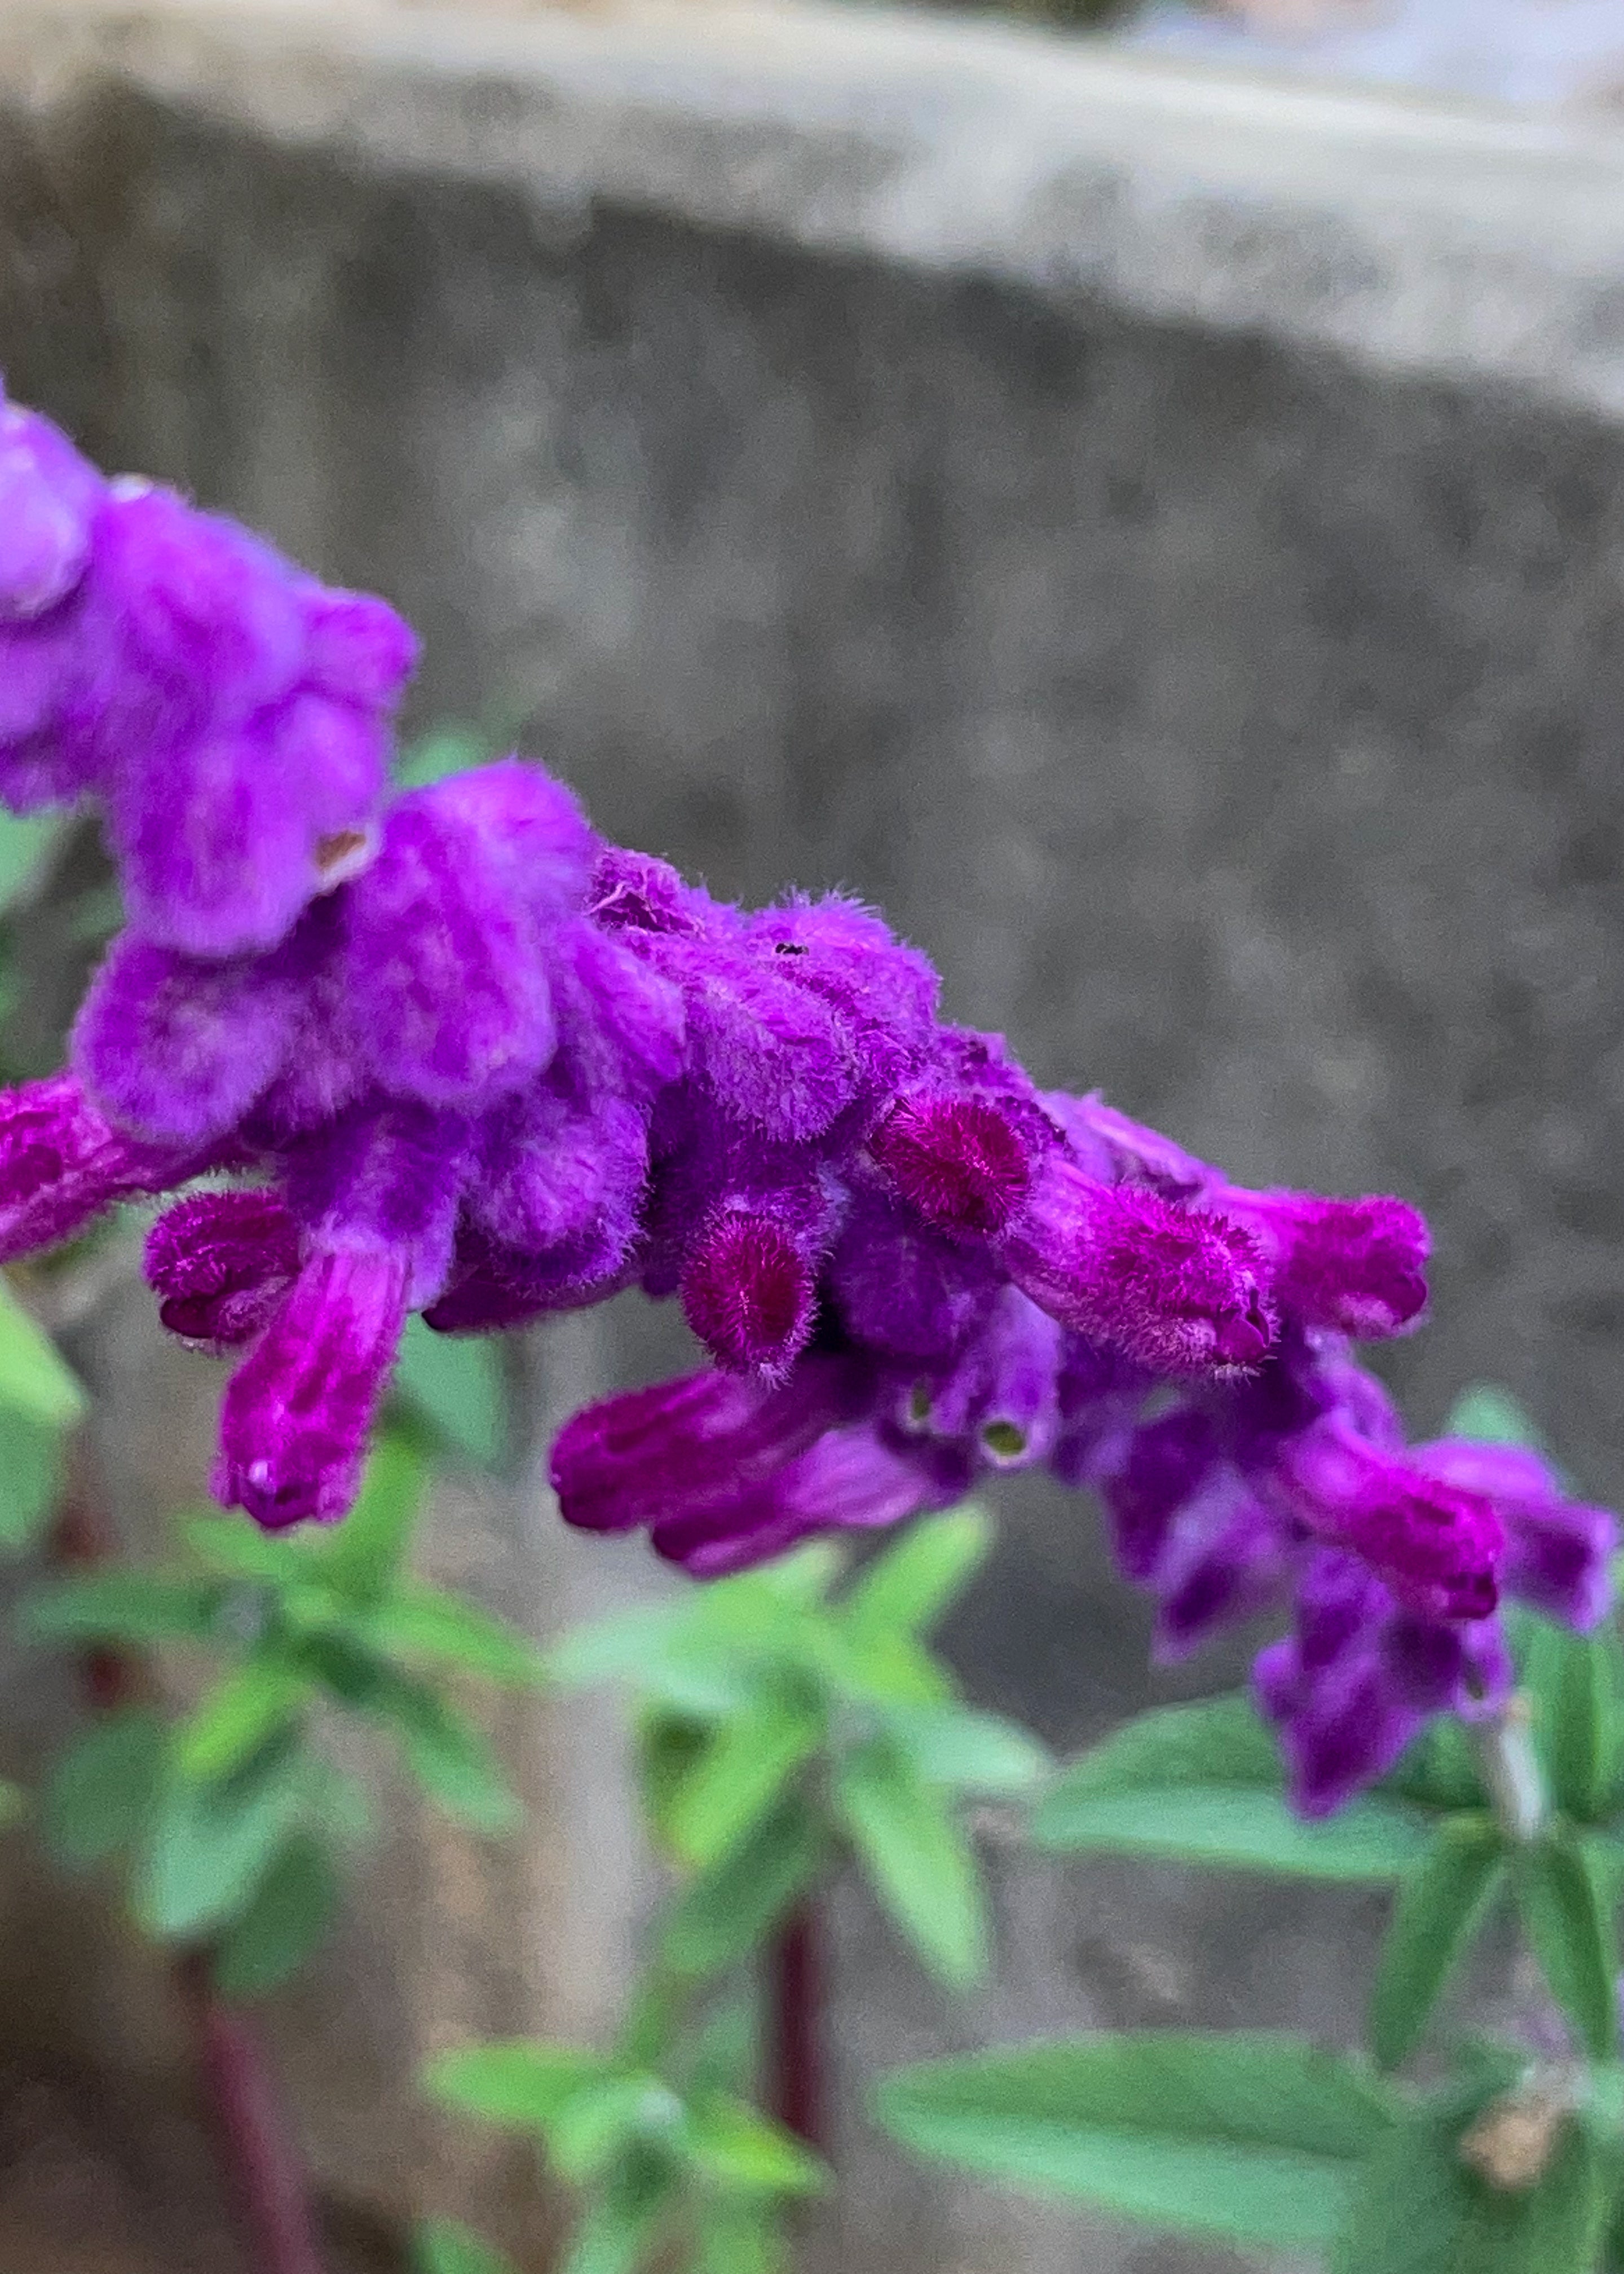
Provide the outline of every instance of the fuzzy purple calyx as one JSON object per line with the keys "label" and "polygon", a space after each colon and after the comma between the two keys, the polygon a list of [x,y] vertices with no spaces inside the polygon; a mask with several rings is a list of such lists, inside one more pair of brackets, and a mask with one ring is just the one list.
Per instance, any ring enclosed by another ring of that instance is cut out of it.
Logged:
{"label": "fuzzy purple calyx", "polygon": [[928,1095],[899,1099],[869,1140],[869,1151],[908,1204],[932,1226],[950,1233],[990,1235],[1002,1231],[1026,1196],[1033,1177],[1029,1149],[1011,1118],[995,1104],[981,1099]]}
{"label": "fuzzy purple calyx", "polygon": [[242,1346],[263,1329],[298,1269],[300,1240],[297,1227],[278,1193],[267,1186],[199,1192],[179,1201],[152,1225],[145,1247],[144,1275],[158,1299],[160,1320],[168,1330],[194,1346],[215,1352]]}
{"label": "fuzzy purple calyx", "polygon": [[211,1155],[204,1148],[147,1143],[112,1126],[71,1073],[63,1073],[0,1095],[0,1261],[66,1239],[121,1199],[168,1190],[212,1164]]}
{"label": "fuzzy purple calyx", "polygon": [[748,1210],[724,1210],[705,1227],[688,1256],[680,1284],[681,1303],[688,1324],[721,1367],[771,1380],[780,1379],[810,1337],[817,1291],[812,1262],[788,1231],[769,1216]]}

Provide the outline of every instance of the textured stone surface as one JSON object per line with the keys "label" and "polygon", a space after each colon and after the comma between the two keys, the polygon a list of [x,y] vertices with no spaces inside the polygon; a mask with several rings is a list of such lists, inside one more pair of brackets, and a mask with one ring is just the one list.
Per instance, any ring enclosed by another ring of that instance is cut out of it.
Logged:
{"label": "textured stone surface", "polygon": [[[6,213],[17,241],[56,247],[52,301],[16,269],[0,280],[0,357],[101,447],[259,520],[326,572],[387,591],[427,635],[418,717],[501,715],[583,788],[601,822],[744,894],[843,881],[874,897],[941,960],[958,1014],[1006,1028],[1045,1077],[1094,1083],[1246,1176],[1409,1193],[1438,1226],[1437,1323],[1391,1363],[1424,1427],[1466,1378],[1500,1374],[1532,1404],[1587,1488],[1624,1491],[1621,1256],[1624,440],[1606,413],[1620,399],[1624,174],[1612,151],[1538,129],[1098,65],[1015,34],[688,15],[458,32],[439,19],[274,36],[252,10],[199,33],[161,13],[97,47],[60,11],[13,4],[0,48],[39,124]],[[1147,2274],[1193,2259],[911,2171],[862,2127],[861,2076],[905,2052],[1089,2020],[1296,2021],[1333,2036],[1355,2026],[1371,1908],[1116,1867],[1078,1875],[1002,1865],[1008,1954],[997,1988],[960,2015],[919,1986],[854,1893],[837,1909],[848,2202],[817,2247],[841,2274]],[[500,1866],[412,1833],[362,1933],[381,1988],[374,2076],[459,2029],[605,2026],[641,1902],[606,1705],[514,1731],[543,1828],[530,1856]],[[1141,1613],[1107,1577],[1087,1506],[1028,1482],[1006,1495],[1004,1548],[954,1639],[972,1687],[1071,1744],[1149,1697],[1217,1681],[1239,1660],[1148,1676]],[[538,1631],[650,1580],[638,1555],[560,1540],[533,1474],[515,1506],[436,1539]],[[538,1342],[536,1427],[594,1385],[672,1362],[665,1325],[568,1323]],[[410,2189],[395,2102],[342,2149],[369,2189]],[[124,53],[123,84],[86,101],[71,55]],[[290,2020],[289,2059],[335,2073]]]}

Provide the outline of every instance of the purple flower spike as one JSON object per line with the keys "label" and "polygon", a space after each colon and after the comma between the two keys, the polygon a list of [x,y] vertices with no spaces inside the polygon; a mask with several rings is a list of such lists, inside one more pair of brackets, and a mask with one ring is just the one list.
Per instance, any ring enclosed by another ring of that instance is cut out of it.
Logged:
{"label": "purple flower spike", "polygon": [[1287,1446],[1284,1472],[1299,1513],[1319,1536],[1354,1550],[1406,1606],[1427,1616],[1449,1620],[1482,1620],[1496,1608],[1507,1533],[1492,1502],[1481,1493],[1428,1473],[1411,1460],[1380,1452],[1333,1417],[1305,1432]]}
{"label": "purple flower spike", "polygon": [[690,1254],[681,1280],[681,1304],[689,1326],[722,1367],[771,1381],[781,1379],[810,1336],[816,1306],[816,1283],[811,1262],[787,1231],[767,1216],[740,1210],[721,1212],[704,1231]]}
{"label": "purple flower spike", "polygon": [[1166,1376],[1192,1375],[1249,1368],[1262,1359],[1274,1336],[1274,1321],[1261,1286],[1261,1258],[1247,1232],[1220,1216],[1178,1206],[1144,1186],[1101,1185],[1057,1153],[1040,1167],[1028,1203],[1006,1232],[998,1252],[1018,1285],[1060,1322]]}
{"label": "purple flower spike", "polygon": [[905,1199],[929,1224],[949,1233],[994,1234],[1002,1231],[1026,1197],[1033,1177],[1029,1148],[1008,1115],[994,1104],[979,1099],[927,1095],[898,1101],[869,1140],[869,1151]]}
{"label": "purple flower spike", "polygon": [[225,1506],[241,1505],[266,1530],[282,1530],[304,1520],[332,1521],[347,1511],[358,1489],[370,1427],[395,1359],[407,1313],[407,1268],[402,1257],[386,1251],[357,1248],[341,1253],[318,1252],[305,1262],[255,1348],[232,1377],[222,1404],[220,1453],[212,1485],[216,1498]]}
{"label": "purple flower spike", "polygon": [[1431,1243],[1425,1220],[1414,1208],[1389,1195],[1341,1199],[1292,1193],[1250,1193],[1230,1187],[1222,1193],[1219,1205],[1252,1231],[1275,1265],[1274,1292],[1281,1306],[1306,1325],[1368,1339],[1394,1336],[1417,1323],[1428,1299],[1425,1267]]}
{"label": "purple flower spike", "polygon": [[72,1074],[61,1073],[0,1095],[0,1262],[71,1237],[118,1200],[169,1189],[213,1164],[209,1154],[199,1148],[146,1144],[114,1128],[92,1103]]}
{"label": "purple flower spike", "polygon": [[265,1327],[298,1269],[299,1238],[297,1226],[279,1195],[267,1187],[197,1193],[179,1201],[155,1222],[147,1239],[144,1274],[158,1298],[160,1318],[166,1329],[193,1346],[218,1352],[251,1342]]}

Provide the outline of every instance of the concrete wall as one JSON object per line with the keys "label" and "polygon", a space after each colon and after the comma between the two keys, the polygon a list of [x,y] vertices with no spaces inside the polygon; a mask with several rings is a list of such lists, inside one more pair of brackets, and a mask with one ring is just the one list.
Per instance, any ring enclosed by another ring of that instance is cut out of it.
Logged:
{"label": "concrete wall", "polygon": [[[327,573],[387,591],[426,635],[421,719],[504,710],[603,823],[743,895],[842,881],[873,897],[941,962],[958,1015],[1006,1028],[1041,1075],[1107,1091],[1245,1177],[1410,1193],[1437,1225],[1436,1324],[1391,1363],[1423,1428],[1472,1375],[1512,1382],[1592,1491],[1624,1492],[1624,1195],[1616,1164],[1623,1127],[1624,158],[1547,125],[1178,77],[1020,34],[847,15],[637,11],[492,27],[432,17],[76,11],[13,1],[2,28],[0,363],[99,448],[256,520]],[[1116,1867],[1069,1874],[1001,1864],[1007,1956],[996,1990],[956,2014],[913,1978],[854,1892],[837,1906],[846,2200],[815,2247],[842,2274],[1139,2274],[1220,2262],[921,2178],[862,2129],[862,2075],[932,2044],[1134,2018],[1355,2026],[1372,1908]],[[545,1827],[534,1856],[504,1865],[412,1836],[395,1877],[375,2016],[350,2097],[382,2090],[414,2044],[467,2029],[604,2025],[642,1896],[613,1772],[592,1766],[613,1714],[515,1728]],[[955,1641],[972,1688],[1071,1744],[1149,1698],[1217,1682],[1239,1661],[1150,1679],[1141,1612],[1104,1571],[1088,1507],[1030,1481],[1006,1495],[1003,1549]],[[441,1530],[438,1547],[540,1629],[649,1579],[637,1558],[561,1540],[534,1479],[512,1504]],[[311,2127],[341,2186],[478,2201],[492,2175],[352,2110]],[[666,1326],[568,1321],[531,1345],[537,1427],[599,1384],[667,1363]],[[323,2091],[307,2005],[285,2022],[289,2069]]]}

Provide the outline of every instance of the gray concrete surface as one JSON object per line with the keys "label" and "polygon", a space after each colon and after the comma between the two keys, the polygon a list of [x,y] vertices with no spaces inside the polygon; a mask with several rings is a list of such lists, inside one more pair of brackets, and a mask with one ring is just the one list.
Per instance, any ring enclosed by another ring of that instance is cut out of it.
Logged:
{"label": "gray concrete surface", "polygon": [[[1554,124],[1297,92],[1101,59],[1034,34],[864,14],[652,9],[495,25],[387,11],[11,5],[0,32],[0,362],[98,448],[257,520],[326,572],[388,591],[426,634],[420,719],[508,709],[605,825],[746,894],[846,881],[939,957],[959,1014],[1005,1028],[1046,1078],[1094,1083],[1247,1177],[1408,1193],[1437,1224],[1436,1323],[1391,1363],[1424,1428],[1470,1376],[1502,1376],[1534,1407],[1589,1489],[1621,1492],[1624,847],[1624,154]],[[1071,1874],[1003,1864],[1007,1956],[996,1990],[956,2015],[917,1984],[853,1891],[837,1907],[846,2201],[809,2249],[840,2274],[1147,2274],[1219,2262],[921,2177],[865,2131],[862,2077],[929,2044],[1129,2018],[1297,2021],[1332,2037],[1356,2026],[1372,1909],[1124,1868]],[[380,2076],[403,2044],[508,2012],[533,2024],[603,2027],[642,1901],[601,1708],[516,1742],[544,1822],[521,1880],[417,1841],[371,1916],[376,1947],[451,1969],[372,2030]],[[973,1689],[1071,1744],[1150,1698],[1217,1682],[1236,1662],[1149,1676],[1141,1612],[1105,1574],[1089,1508],[1029,1482],[1006,1495],[1002,1553],[954,1640]],[[561,1542],[532,1477],[510,1511],[437,1536],[482,1540],[480,1585],[539,1626],[649,1582],[639,1555]],[[536,1337],[537,1423],[591,1385],[666,1364],[669,1326],[630,1318]],[[411,2188],[392,2114],[338,2157],[364,2191]],[[333,2073],[289,2021],[287,2057],[316,2093]]]}

